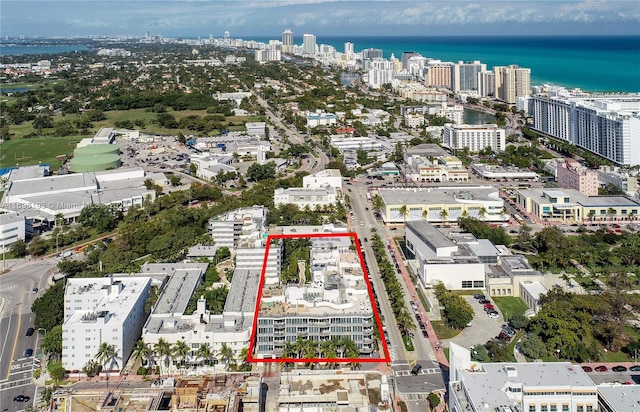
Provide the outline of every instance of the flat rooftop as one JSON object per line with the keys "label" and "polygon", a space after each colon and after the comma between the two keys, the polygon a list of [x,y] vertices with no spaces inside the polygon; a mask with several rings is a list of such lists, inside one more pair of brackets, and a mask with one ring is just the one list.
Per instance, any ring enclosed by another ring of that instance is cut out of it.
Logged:
{"label": "flat rooftop", "polygon": [[380,189],[377,191],[387,206],[391,205],[442,204],[464,203],[468,204],[476,202],[480,203],[492,201],[493,202],[503,202],[498,193],[497,189],[491,186],[480,186],[476,187],[451,187],[429,188],[410,188]]}
{"label": "flat rooftop", "polygon": [[482,405],[488,404],[491,410],[503,405],[508,405],[512,403],[506,393],[506,383],[522,384],[524,390],[534,387],[541,388],[568,389],[576,388],[592,389],[595,394],[596,386],[586,373],[577,365],[573,365],[568,362],[533,362],[531,363],[493,363],[481,364],[481,371],[463,370],[458,371],[468,394],[474,410],[489,410]]}
{"label": "flat rooftop", "polygon": [[245,270],[235,270],[232,279],[231,284],[223,310],[225,312],[242,313],[253,314],[255,310],[260,279],[261,274],[261,270]]}
{"label": "flat rooftop", "polygon": [[441,232],[431,224],[423,220],[406,221],[406,228],[418,237],[423,242],[435,248],[442,248],[455,246],[454,242],[448,238]]}
{"label": "flat rooftop", "polygon": [[[557,189],[549,190],[537,188],[527,189],[518,190],[523,196],[537,199],[541,199],[544,194],[554,197],[562,198],[567,197],[571,198],[569,203],[576,203],[586,207],[640,207],[640,202],[631,199],[624,196],[599,196],[589,197],[584,195],[578,191],[573,189]],[[542,199],[542,203],[550,202],[549,198]]]}
{"label": "flat rooftop", "polygon": [[617,385],[615,386],[598,386],[599,397],[602,401],[602,402],[615,411],[634,412],[640,412],[640,385]]}
{"label": "flat rooftop", "polygon": [[75,324],[96,319],[109,313],[108,320],[113,319],[120,323],[124,321],[129,314],[150,281],[150,277],[142,276],[111,276],[99,278],[72,278],[68,279],[65,290],[65,300],[69,299],[73,301],[80,300],[89,304],[82,307],[94,306],[91,310],[76,310],[65,320],[65,324]]}
{"label": "flat rooftop", "polygon": [[186,309],[190,299],[200,282],[202,277],[208,266],[206,263],[159,263],[155,264],[146,264],[141,269],[141,274],[155,274],[162,273],[169,276],[169,280],[165,286],[153,310],[153,314],[166,314],[171,315],[175,314],[180,315],[184,313]]}

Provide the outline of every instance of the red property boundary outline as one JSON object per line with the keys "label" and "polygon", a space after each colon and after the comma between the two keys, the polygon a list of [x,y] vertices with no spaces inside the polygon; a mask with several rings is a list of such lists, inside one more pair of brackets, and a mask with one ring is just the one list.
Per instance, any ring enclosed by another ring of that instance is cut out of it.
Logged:
{"label": "red property boundary outline", "polygon": [[384,339],[380,339],[384,354],[384,358],[267,358],[265,359],[253,357],[253,352],[255,348],[255,342],[257,331],[258,316],[262,292],[264,286],[266,269],[271,241],[275,239],[315,238],[330,237],[352,237],[359,257],[363,274],[374,315],[379,332],[382,336],[383,329],[378,308],[373,297],[372,288],[371,284],[368,279],[367,272],[358,237],[355,232],[347,232],[343,233],[321,233],[299,234],[291,234],[269,235],[267,238],[267,244],[264,257],[257,298],[252,329],[248,351],[247,362],[258,363],[390,363],[391,360],[388,347]]}

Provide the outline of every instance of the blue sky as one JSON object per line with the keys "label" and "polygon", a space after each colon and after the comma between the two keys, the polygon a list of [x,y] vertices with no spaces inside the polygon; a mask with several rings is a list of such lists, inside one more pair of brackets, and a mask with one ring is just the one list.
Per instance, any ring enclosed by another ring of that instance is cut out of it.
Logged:
{"label": "blue sky", "polygon": [[383,0],[331,0],[217,1],[197,0],[167,1],[125,0],[118,1],[100,0],[75,0],[67,1],[45,0],[0,0],[0,36],[56,36],[134,34],[150,33],[170,37],[186,36],[221,37],[227,29],[235,39],[268,36],[278,38],[284,29],[290,28],[298,39],[304,33],[312,33],[318,36],[397,35],[597,35],[640,34],[640,0],[515,0],[503,1],[485,0],[467,1],[451,0],[423,1]]}

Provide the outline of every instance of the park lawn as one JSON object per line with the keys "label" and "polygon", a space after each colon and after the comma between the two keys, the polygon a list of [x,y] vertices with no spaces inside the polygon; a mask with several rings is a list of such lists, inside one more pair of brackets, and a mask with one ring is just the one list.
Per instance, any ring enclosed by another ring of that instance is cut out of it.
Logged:
{"label": "park lawn", "polygon": [[50,137],[19,139],[14,139],[4,142],[0,147],[1,156],[0,167],[12,167],[17,164],[24,165],[37,165],[39,162],[44,164],[47,163],[51,165],[50,170],[55,171],[62,165],[62,161],[57,160],[56,156],[64,154],[70,156],[77,144],[83,137],[79,136],[68,136],[66,137]]}
{"label": "park lawn", "polygon": [[513,315],[518,314],[524,314],[528,309],[527,305],[518,297],[512,297],[506,296],[504,297],[492,297],[492,298],[498,306],[500,310],[504,317],[505,321],[508,321]]}
{"label": "park lawn", "polygon": [[508,346],[507,344],[506,350],[509,355],[508,363],[509,362],[516,362],[516,360],[514,354],[514,350],[515,346],[520,339],[525,335],[525,331],[519,330],[509,344]]}
{"label": "park lawn", "polygon": [[458,335],[462,330],[458,329],[452,329],[448,326],[444,320],[444,315],[441,316],[443,320],[437,321],[430,321],[435,332],[439,340],[450,339]]}

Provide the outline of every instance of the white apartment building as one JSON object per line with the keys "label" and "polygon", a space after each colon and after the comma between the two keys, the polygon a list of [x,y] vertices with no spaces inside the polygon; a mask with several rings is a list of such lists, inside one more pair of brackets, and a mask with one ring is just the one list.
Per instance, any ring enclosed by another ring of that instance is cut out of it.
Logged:
{"label": "white apartment building", "polygon": [[474,91],[478,89],[477,82],[477,74],[486,71],[486,64],[484,64],[479,61],[470,61],[466,62],[460,61],[459,62],[451,66],[451,75],[452,91],[456,92],[467,91]]}
{"label": "white apartment building", "polygon": [[290,29],[286,29],[282,34],[282,53],[291,53],[293,52],[294,40],[294,35],[292,31]]}
{"label": "white apartment building", "polygon": [[480,363],[471,359],[470,350],[451,342],[450,357],[449,410],[453,412],[479,411],[481,410],[503,412],[541,412],[545,411],[570,412],[594,412],[598,410],[598,389],[595,384],[579,365],[573,365],[568,362],[493,363]]}
{"label": "white apartment building", "polygon": [[332,113],[327,113],[319,111],[314,112],[309,112],[306,117],[307,127],[312,128],[320,126],[329,126],[337,124],[337,116]]}
{"label": "white apartment building", "polygon": [[312,175],[308,175],[303,177],[302,188],[312,188],[333,187],[337,189],[342,190],[342,184],[343,180],[339,169],[327,169],[318,172]]}
{"label": "white apartment building", "polygon": [[353,245],[351,237],[321,237],[311,239],[309,265],[311,280],[302,284],[281,284],[263,289],[261,298],[257,324],[256,343],[256,356],[262,358],[282,357],[286,343],[293,343],[300,336],[315,342],[345,337],[352,339],[363,355],[369,355],[373,352],[374,330],[374,319],[372,305],[365,282],[361,262],[356,252],[350,249]]}
{"label": "white apartment building", "polygon": [[368,72],[368,85],[373,88],[378,88],[385,84],[389,84],[393,83],[395,70],[394,67],[394,63],[390,61],[382,59],[373,59],[370,64],[370,68]]}
{"label": "white apartment building", "polygon": [[529,112],[534,118],[533,129],[571,143],[621,165],[632,166],[640,165],[640,94],[595,94],[580,92],[570,92],[562,88],[548,87],[545,94],[533,95],[530,101]]}
{"label": "white apartment building", "polygon": [[136,341],[140,336],[141,330],[147,317],[144,307],[151,283],[150,278],[145,276],[110,276],[101,278],[72,278],[67,281],[64,300],[64,319],[62,335],[62,363],[65,369],[72,371],[80,371],[90,360],[94,360],[100,346],[104,342],[114,346],[117,356],[102,366],[107,370],[120,370],[130,355]]}
{"label": "white apartment building", "polygon": [[319,188],[315,189],[311,188],[287,188],[289,189],[279,188],[274,190],[274,202],[275,206],[278,206],[286,204],[292,204],[298,206],[299,209],[302,210],[308,207],[312,210],[316,208],[323,208],[328,206],[335,205],[338,199],[338,191],[333,187],[327,187],[325,188]]}
{"label": "white apartment building", "polygon": [[468,147],[470,151],[477,152],[489,147],[495,152],[500,152],[505,150],[506,142],[505,130],[499,127],[495,124],[471,125],[463,124],[445,124],[443,132],[443,143],[454,149],[461,149]]}
{"label": "white apartment building", "polygon": [[412,128],[417,128],[425,124],[425,119],[424,115],[415,113],[408,113],[404,115],[404,121],[407,127]]}
{"label": "white apartment building", "polygon": [[310,56],[314,56],[316,53],[316,36],[311,34],[304,34],[303,37],[303,54]]}
{"label": "white apartment building", "polygon": [[477,79],[478,90],[478,94],[483,97],[494,97],[496,92],[496,80],[495,75],[493,71],[485,71],[477,74],[478,78]]}
{"label": "white apartment building", "polygon": [[640,196],[638,182],[639,175],[632,175],[627,171],[622,170],[618,167],[600,166],[597,171],[598,175],[598,181],[601,186],[606,186],[607,184],[611,184],[619,188],[631,196]]}
{"label": "white apartment building", "polygon": [[273,49],[263,49],[261,50],[255,50],[254,55],[256,61],[261,63],[265,62],[274,61],[281,61],[281,50]]}
{"label": "white apartment building", "polygon": [[243,247],[260,247],[262,234],[265,234],[268,216],[268,208],[261,206],[256,206],[249,208],[245,208],[233,210],[209,219],[208,226],[208,232],[212,237],[215,243],[219,247],[226,247],[230,248]]}
{"label": "white apartment building", "polygon": [[[184,341],[191,349],[187,356],[186,363],[188,367],[200,365],[202,359],[198,359],[196,354],[199,347],[203,344],[208,345],[215,357],[219,356],[223,343],[232,349],[234,358],[238,360],[243,348],[248,348],[250,339],[260,275],[260,270],[235,270],[222,314],[212,314],[206,307],[206,299],[199,297],[196,309],[192,314],[186,313],[187,306],[203,277],[208,265],[200,263],[159,263],[145,265],[141,270],[143,274],[168,276],[168,280],[143,329],[143,341],[153,347],[161,338],[172,345],[179,341]],[[165,372],[163,360],[155,356],[154,360]],[[201,374],[208,371],[201,369]],[[174,365],[169,369],[175,371]]]}
{"label": "white apartment building", "polygon": [[14,243],[20,240],[25,240],[25,235],[26,231],[25,226],[25,217],[19,213],[14,212],[0,214],[0,253],[4,253],[9,251]]}
{"label": "white apartment building", "polygon": [[496,66],[493,68],[495,83],[495,97],[509,104],[515,104],[517,97],[521,97],[529,95],[531,92],[530,78],[531,70],[528,68],[522,68],[516,65],[512,65],[508,66]]}

